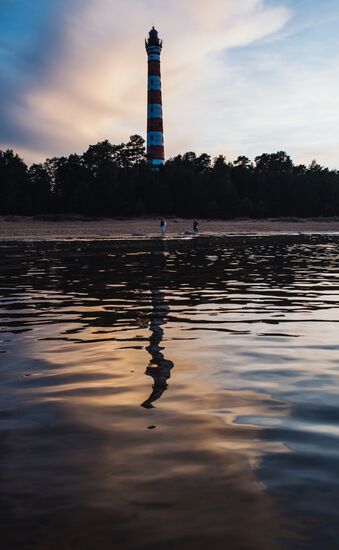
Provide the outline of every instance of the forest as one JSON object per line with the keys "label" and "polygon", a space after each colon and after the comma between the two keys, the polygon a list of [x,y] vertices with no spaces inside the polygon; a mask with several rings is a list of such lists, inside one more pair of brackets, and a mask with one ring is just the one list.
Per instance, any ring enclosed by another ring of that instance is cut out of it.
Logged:
{"label": "forest", "polygon": [[152,171],[146,161],[145,142],[141,136],[132,135],[127,143],[115,145],[106,140],[90,146],[82,155],[75,154],[47,159],[44,163],[29,166],[12,150],[0,151],[0,215],[81,215],[91,217],[124,217],[154,215],[202,218],[269,217],[320,217],[339,216],[339,171],[321,167],[315,160],[308,166],[294,164],[289,155],[282,151],[261,154],[252,161],[245,156],[240,156],[231,163],[222,155],[212,159],[209,155],[190,152],[170,158],[158,171]]}

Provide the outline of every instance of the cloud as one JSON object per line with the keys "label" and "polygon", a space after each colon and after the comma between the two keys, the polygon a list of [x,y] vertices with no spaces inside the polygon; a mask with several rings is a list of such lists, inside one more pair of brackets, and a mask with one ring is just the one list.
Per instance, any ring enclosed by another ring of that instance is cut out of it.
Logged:
{"label": "cloud", "polygon": [[[0,43],[0,61],[3,66],[6,55],[16,62],[6,72],[6,87],[1,91],[0,144],[31,152],[34,158],[83,150],[88,144],[104,138],[119,142],[135,132],[145,134],[146,92],[146,58],[143,41],[151,25],[155,24],[164,40],[163,65],[164,104],[167,154],[173,154],[183,148],[192,149],[202,120],[208,140],[214,131],[206,124],[215,99],[213,91],[216,85],[221,85],[219,56],[232,48],[243,47],[279,32],[286,24],[291,13],[282,5],[271,5],[259,0],[209,0],[169,0],[165,3],[151,0],[55,0],[48,2],[49,9],[40,11],[45,3],[40,0],[12,0],[11,5],[17,15],[25,4],[26,14],[30,13],[30,42],[22,35],[6,40],[11,52],[4,54]],[[202,146],[206,146],[206,139],[202,139]]]}
{"label": "cloud", "polygon": [[[323,164],[334,168],[338,166],[338,154],[339,142],[337,129],[338,125],[339,100],[337,92],[339,83],[337,71],[339,40],[335,30],[336,24],[334,18],[333,29],[327,22],[305,29],[287,40],[278,39],[267,44],[263,41],[240,50],[230,52],[225,63],[225,73],[215,81],[217,85],[214,95],[209,92],[209,97],[216,108],[217,116],[212,117],[211,123],[215,129],[215,136],[210,142],[211,149],[216,152],[221,149],[227,152],[229,157],[235,157],[241,152],[252,158],[264,151],[286,150],[299,162],[308,163],[315,158]],[[220,90],[223,82],[224,89]]]}
{"label": "cloud", "polygon": [[30,162],[52,155],[84,150],[89,144],[105,138],[118,143],[136,132],[145,135],[146,118],[146,58],[143,41],[151,25],[156,24],[164,41],[162,58],[166,152],[169,156],[189,149],[212,154],[225,153],[229,159],[243,153],[252,158],[261,152],[285,149],[300,162],[308,162],[315,157],[324,164],[338,167],[339,140],[337,136],[338,84],[337,72],[339,39],[335,39],[338,11],[332,0],[326,0],[326,17],[320,17],[315,2],[297,2],[300,11],[292,11],[290,0],[261,1],[257,0],[172,0],[162,3],[156,0],[52,0],[4,0],[0,5],[0,65],[4,78],[0,93],[0,147],[13,146]]}

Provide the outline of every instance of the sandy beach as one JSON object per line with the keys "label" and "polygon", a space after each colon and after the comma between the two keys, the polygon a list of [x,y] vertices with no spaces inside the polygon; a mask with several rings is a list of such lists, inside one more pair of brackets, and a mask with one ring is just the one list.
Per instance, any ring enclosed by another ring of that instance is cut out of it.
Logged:
{"label": "sandy beach", "polygon": [[[39,218],[10,216],[11,217],[0,217],[0,239],[4,240],[39,239],[69,239],[108,238],[131,237],[136,238],[159,236],[159,218],[154,218],[86,219],[66,218],[61,221],[38,219]],[[245,219],[223,220],[199,220],[199,232],[200,236],[241,234],[312,233],[339,233],[339,219],[332,219],[320,218],[318,219],[265,219],[261,220]],[[166,233],[168,237],[179,237],[192,230],[193,220],[181,218],[167,219],[167,229]]]}

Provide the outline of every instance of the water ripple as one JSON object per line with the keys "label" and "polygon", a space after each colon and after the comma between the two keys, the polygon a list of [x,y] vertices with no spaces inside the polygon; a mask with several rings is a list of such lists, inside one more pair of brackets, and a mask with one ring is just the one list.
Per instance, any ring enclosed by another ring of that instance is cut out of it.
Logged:
{"label": "water ripple", "polygon": [[[9,548],[107,548],[115,541],[120,549],[193,549],[222,548],[336,548],[339,534],[337,512],[339,505],[339,370],[337,326],[339,319],[339,237],[297,235],[280,237],[246,237],[173,241],[97,241],[0,243],[0,361],[1,383],[0,430],[2,435],[0,481],[3,544]],[[11,528],[20,521],[21,530]]]}

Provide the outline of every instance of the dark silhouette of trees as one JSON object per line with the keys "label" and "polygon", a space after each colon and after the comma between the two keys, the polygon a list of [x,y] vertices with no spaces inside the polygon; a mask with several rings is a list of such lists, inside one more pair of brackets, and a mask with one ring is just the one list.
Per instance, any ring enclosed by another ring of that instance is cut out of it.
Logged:
{"label": "dark silhouette of trees", "polygon": [[48,213],[53,211],[54,203],[54,199],[52,189],[52,180],[49,172],[43,164],[33,164],[27,172],[27,180],[26,187],[27,191],[26,196],[27,196],[26,205],[28,212],[34,210],[37,212],[41,212]]}
{"label": "dark silhouette of trees", "polygon": [[10,214],[14,213],[21,214],[26,214],[29,209],[28,206],[28,201],[29,193],[28,186],[27,167],[21,158],[11,150],[0,151],[0,210],[2,214]]}
{"label": "dark silhouette of trees", "polygon": [[257,156],[253,162],[245,156],[239,156],[234,162],[229,162],[221,155],[213,159],[209,155],[190,152],[170,158],[158,171],[152,171],[146,162],[145,143],[142,137],[133,134],[127,143],[113,144],[106,140],[90,146],[82,155],[72,154],[67,157],[55,157],[47,160],[42,164],[33,164],[29,169],[21,158],[11,150],[0,151],[0,215],[77,214],[88,216],[117,216],[172,215],[193,217],[228,218],[243,216],[256,218],[289,216],[296,217],[339,216],[339,172],[322,167],[315,160],[308,166],[294,165],[290,157],[283,151]]}

